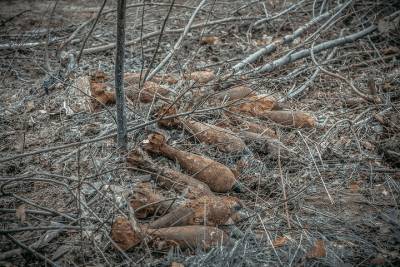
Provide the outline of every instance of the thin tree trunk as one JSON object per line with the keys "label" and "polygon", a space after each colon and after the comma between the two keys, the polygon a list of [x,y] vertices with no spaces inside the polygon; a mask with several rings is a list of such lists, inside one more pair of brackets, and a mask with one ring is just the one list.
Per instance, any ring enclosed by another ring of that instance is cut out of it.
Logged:
{"label": "thin tree trunk", "polygon": [[116,53],[115,74],[115,87],[116,93],[117,115],[117,139],[119,148],[127,150],[127,131],[125,109],[125,97],[123,81],[124,71],[124,63],[125,41],[125,22],[126,4],[126,0],[118,0],[117,13],[117,49]]}

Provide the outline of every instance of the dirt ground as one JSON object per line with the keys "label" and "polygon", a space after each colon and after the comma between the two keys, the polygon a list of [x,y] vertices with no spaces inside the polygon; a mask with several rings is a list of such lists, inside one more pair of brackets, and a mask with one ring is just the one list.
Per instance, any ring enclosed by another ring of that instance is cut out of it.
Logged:
{"label": "dirt ground", "polygon": [[[181,266],[274,266],[400,266],[400,130],[399,102],[400,94],[400,37],[399,18],[391,24],[382,19],[400,10],[398,1],[353,1],[338,15],[314,24],[292,43],[279,45],[274,52],[251,63],[247,73],[227,77],[234,65],[261,48],[292,33],[320,14],[335,7],[337,1],[206,1],[193,23],[210,23],[190,30],[181,46],[161,72],[178,77],[178,83],[169,86],[170,93],[165,101],[181,111],[202,110],[188,115],[191,119],[215,125],[224,125],[231,114],[224,108],[215,108],[215,101],[203,101],[233,85],[246,85],[256,93],[275,97],[281,109],[308,112],[315,120],[315,126],[308,128],[287,127],[255,116],[234,114],[240,121],[267,124],[282,145],[275,154],[266,142],[246,142],[246,149],[239,153],[225,153],[216,145],[204,143],[180,127],[164,128],[151,122],[163,101],[142,104],[138,99],[127,99],[127,111],[129,151],[141,146],[149,134],[155,131],[163,133],[171,146],[216,160],[233,170],[242,189],[218,195],[238,197],[243,206],[235,225],[240,234],[233,235],[229,226],[220,226],[231,236],[231,244],[205,250],[174,247],[163,249],[146,242],[126,251],[116,250],[111,237],[111,226],[117,216],[129,214],[129,199],[136,185],[144,181],[153,181],[152,175],[126,163],[127,152],[120,152],[113,135],[116,131],[115,108],[113,104],[89,111],[86,106],[87,96],[76,93],[77,80],[94,74],[100,70],[106,74],[108,87],[114,87],[115,48],[92,52],[85,50],[78,65],[70,68],[71,54],[75,59],[103,1],[60,1],[1,1],[0,15],[0,266],[36,266],[56,264],[60,266]],[[147,2],[144,8],[140,1],[128,1],[126,31],[126,41],[138,39],[126,47],[125,72],[139,72],[146,68],[154,69],[175,45],[200,0],[180,0],[169,12],[171,1]],[[315,55],[315,60],[329,72],[338,74],[345,79],[320,71],[312,78],[318,68],[311,56],[281,66],[269,72],[252,75],[250,71],[290,53],[357,32],[372,25],[378,25],[376,30],[360,39],[338,46],[333,57],[327,59],[331,49]],[[108,2],[84,48],[100,47],[116,42],[116,0]],[[213,71],[215,78],[203,85],[185,80],[188,73],[203,70]],[[151,155],[156,165],[185,172],[179,164],[160,155]],[[369,101],[354,93],[349,82],[358,89],[380,101]],[[301,95],[288,99],[289,93],[313,80]],[[172,190],[162,190],[165,198],[185,198]],[[201,43],[203,36],[219,38],[217,43]],[[153,33],[161,30],[167,13],[168,17],[162,36]],[[139,219],[143,226],[156,218]],[[269,21],[254,25],[267,14]],[[89,19],[80,32],[74,32]],[[291,4],[296,6],[282,14]],[[238,135],[243,129],[238,126]]]}

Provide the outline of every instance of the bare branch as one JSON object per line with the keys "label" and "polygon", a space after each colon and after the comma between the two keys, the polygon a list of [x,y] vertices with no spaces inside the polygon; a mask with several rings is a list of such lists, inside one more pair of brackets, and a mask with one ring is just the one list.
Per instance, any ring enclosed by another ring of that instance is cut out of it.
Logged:
{"label": "bare branch", "polygon": [[346,3],[339,5],[333,9],[319,16],[314,18],[301,27],[294,31],[291,35],[287,35],[284,37],[264,47],[252,54],[247,57],[232,67],[236,72],[243,68],[249,64],[255,61],[261,57],[271,53],[275,51],[278,46],[285,44],[290,44],[296,39],[303,35],[305,31],[314,25],[327,18],[333,15],[338,11],[342,10],[352,2],[350,1]]}
{"label": "bare branch", "polygon": [[[350,35],[345,36],[337,39],[332,40],[319,44],[313,48],[313,52],[316,54],[320,53],[325,50],[329,49],[349,43],[353,42],[377,30],[377,25],[373,25],[363,30]],[[252,74],[266,73],[274,70],[282,66],[293,62],[303,58],[311,56],[311,50],[312,49],[308,48],[295,53],[286,55],[276,60],[271,63],[266,64],[251,71]]]}
{"label": "bare branch", "polygon": [[202,0],[196,9],[193,13],[187,24],[184,28],[184,30],[182,34],[178,40],[175,44],[173,48],[167,55],[152,72],[148,75],[147,80],[149,80],[163,68],[165,64],[169,61],[176,51],[180,49],[183,40],[189,31],[192,24],[197,14],[204,4],[205,4],[206,0]]}

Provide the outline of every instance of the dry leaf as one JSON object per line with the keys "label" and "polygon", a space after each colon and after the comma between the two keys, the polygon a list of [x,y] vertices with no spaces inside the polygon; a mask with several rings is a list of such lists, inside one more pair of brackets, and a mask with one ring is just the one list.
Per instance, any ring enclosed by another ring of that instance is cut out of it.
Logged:
{"label": "dry leaf", "polygon": [[385,55],[396,54],[400,52],[400,48],[398,47],[390,46],[388,47],[383,49],[382,52]]}
{"label": "dry leaf", "polygon": [[280,237],[274,240],[273,242],[273,246],[276,247],[281,247],[285,245],[286,245],[287,241],[288,243],[288,238],[284,236],[283,236],[281,237]]}
{"label": "dry leaf", "polygon": [[172,262],[170,267],[183,267],[185,266],[181,263],[176,262]]}
{"label": "dry leaf", "polygon": [[380,33],[384,34],[388,34],[389,32],[396,31],[399,27],[400,17],[396,17],[398,18],[391,20],[387,19],[383,19],[379,20],[378,25],[378,29]]}
{"label": "dry leaf", "polygon": [[21,221],[19,222],[24,223],[26,219],[26,211],[25,204],[23,204],[19,206],[18,207],[16,210],[16,217]]}
{"label": "dry leaf", "polygon": [[353,181],[350,185],[350,191],[353,193],[358,193],[360,189],[359,184],[359,182],[357,181]]}
{"label": "dry leaf", "polygon": [[371,143],[367,141],[361,141],[361,142],[365,149],[366,148],[367,150],[371,150],[371,151],[375,149],[375,146]]}
{"label": "dry leaf", "polygon": [[218,38],[220,37],[214,36],[208,36],[206,37],[202,37],[200,41],[200,44],[203,45],[218,45],[222,43],[220,39]]}
{"label": "dry leaf", "polygon": [[256,46],[265,46],[271,44],[273,38],[269,36],[263,36],[263,38],[262,39],[254,40],[253,41],[253,45]]}
{"label": "dry leaf", "polygon": [[34,101],[28,101],[26,104],[26,111],[29,112],[30,112],[35,108]]}
{"label": "dry leaf", "polygon": [[326,252],[325,245],[323,240],[317,240],[314,244],[314,245],[311,249],[307,254],[306,257],[309,258],[321,258],[326,256]]}
{"label": "dry leaf", "polygon": [[378,258],[371,259],[370,264],[373,265],[385,265],[386,262],[384,258],[380,257],[376,257]]}

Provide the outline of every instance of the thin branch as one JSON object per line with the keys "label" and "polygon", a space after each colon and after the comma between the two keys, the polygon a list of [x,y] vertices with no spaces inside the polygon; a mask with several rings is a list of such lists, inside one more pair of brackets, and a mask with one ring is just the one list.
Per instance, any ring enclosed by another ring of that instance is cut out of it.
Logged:
{"label": "thin branch", "polygon": [[[190,29],[194,29],[201,28],[205,26],[209,26],[221,24],[224,24],[236,21],[240,21],[253,20],[258,18],[260,17],[231,17],[229,18],[228,18],[217,20],[212,21],[204,23],[195,24],[190,27]],[[83,52],[84,54],[89,53],[96,53],[106,51],[110,49],[112,49],[116,47],[116,43],[109,43],[111,44],[84,49]],[[154,31],[143,36],[142,38],[143,40],[148,39],[152,37],[157,36],[162,33],[160,32],[162,31]],[[169,34],[174,34],[183,32],[186,28],[178,28],[180,29],[166,30],[163,32]],[[141,41],[141,37],[134,39],[126,42],[125,45],[128,46],[133,45]]]}
{"label": "thin branch", "polygon": [[123,83],[124,76],[124,72],[125,38],[126,16],[126,0],[118,0],[118,5],[117,32],[117,45],[115,69],[115,88],[116,98],[117,136],[118,145],[120,149],[127,150],[127,127],[125,106],[125,102],[124,81]]}
{"label": "thin branch", "polygon": [[104,0],[95,18],[95,20],[91,28],[85,38],[82,45],[76,60],[77,64],[78,66],[81,58],[82,52],[83,51],[86,44],[88,40],[96,26],[100,16],[104,8],[107,1],[108,0]]}
{"label": "thin branch", "polygon": [[333,77],[341,80],[348,84],[354,93],[358,95],[364,99],[372,102],[379,103],[382,101],[376,96],[370,96],[363,93],[355,87],[351,81],[340,75],[329,71],[324,68],[316,61],[314,53],[314,42],[311,49],[311,57],[315,65],[317,65],[319,70],[320,70],[326,74]]}
{"label": "thin branch", "polygon": [[280,45],[293,43],[293,41],[303,35],[305,31],[314,25],[327,18],[331,16],[339,10],[340,11],[342,10],[352,2],[350,0],[349,2],[337,6],[333,9],[311,20],[304,25],[300,27],[291,34],[287,35],[280,39],[260,49],[247,57],[240,62],[233,66],[234,71],[238,71],[261,57],[271,53],[275,51]]}
{"label": "thin branch", "polygon": [[44,68],[45,68],[47,72],[51,72],[51,70],[52,70],[50,65],[49,58],[48,48],[50,36],[50,25],[54,15],[58,2],[58,0],[54,3],[54,5],[50,14],[49,20],[48,21],[46,38],[45,43],[45,63]]}
{"label": "thin branch", "polygon": [[264,18],[259,20],[254,23],[254,26],[256,26],[262,23],[272,20],[285,14],[294,9],[303,3],[306,0],[303,0],[299,2],[290,6],[286,9],[275,15],[271,17]]}
{"label": "thin branch", "polygon": [[[314,72],[313,74],[303,85],[299,87],[289,91],[287,96],[286,99],[292,99],[297,98],[302,95],[303,95],[304,91],[313,83],[316,77],[317,77],[321,70],[320,68],[317,68]],[[325,60],[323,64],[325,64],[331,60],[332,60],[336,53],[337,49],[337,47],[335,47],[328,56]]]}
{"label": "thin branch", "polygon": [[27,10],[22,11],[18,13],[15,15],[11,16],[11,17],[0,22],[0,26],[4,26],[7,23],[18,17],[27,12],[31,12],[31,9],[27,9]]}
{"label": "thin branch", "polygon": [[178,49],[180,49],[183,40],[189,31],[192,24],[196,16],[199,11],[203,6],[207,0],[202,0],[192,15],[184,29],[183,33],[175,44],[173,48],[167,55],[152,72],[148,75],[147,80],[149,80],[162,69],[165,65],[171,58]]}
{"label": "thin branch", "polygon": [[41,254],[36,251],[28,246],[27,246],[19,241],[9,234],[6,233],[5,236],[11,240],[14,243],[23,249],[28,251],[34,255],[35,256],[43,260],[47,263],[51,265],[52,266],[58,266],[57,264]]}
{"label": "thin branch", "polygon": [[[311,54],[311,48],[308,48],[295,53],[286,55],[280,58],[275,60],[271,63],[266,64],[251,71],[250,73],[254,74],[267,73],[273,71],[279,67],[310,56]],[[325,50],[329,49],[349,43],[353,42],[377,30],[377,25],[373,25],[363,30],[350,35],[345,36],[337,39],[332,40],[319,44],[313,48],[313,53],[320,53]]]}
{"label": "thin branch", "polygon": [[[40,154],[48,152],[55,151],[71,147],[80,146],[86,144],[93,143],[104,140],[116,137],[118,135],[115,133],[111,134],[92,139],[72,143],[58,146],[51,147],[25,153],[4,158],[0,159],[0,163],[6,162],[8,161],[26,157],[29,156]],[[199,110],[195,110],[181,113],[149,121],[129,128],[127,130],[128,133],[133,131],[138,130],[150,125],[154,124],[163,119],[171,119],[183,116],[187,116],[193,114],[199,114],[207,112],[210,112],[222,109],[228,107],[228,104],[221,106],[215,107]]]}
{"label": "thin branch", "polygon": [[[171,13],[173,7],[175,3],[175,0],[173,0],[171,3],[170,7],[164,20],[160,31],[162,33],[160,33],[156,47],[156,49],[151,60],[148,68],[146,71],[143,81],[149,80],[152,78],[148,78],[149,73],[155,61],[161,42],[163,35],[164,35],[165,27]],[[141,31],[141,42],[143,42],[143,36]],[[141,81],[140,82],[139,87],[141,90],[142,85]],[[142,29],[143,31],[143,27],[142,25]]]}

